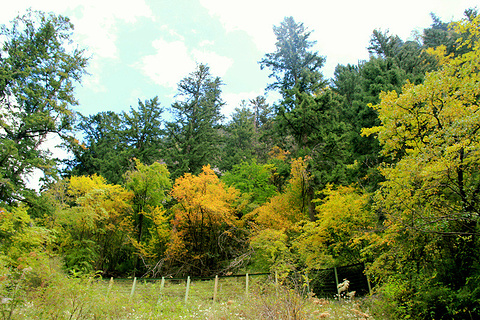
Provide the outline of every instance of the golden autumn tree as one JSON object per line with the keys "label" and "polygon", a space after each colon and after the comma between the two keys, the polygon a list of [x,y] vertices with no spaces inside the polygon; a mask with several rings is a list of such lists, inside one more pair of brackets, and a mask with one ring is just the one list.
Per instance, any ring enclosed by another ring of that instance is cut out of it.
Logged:
{"label": "golden autumn tree", "polygon": [[375,225],[375,218],[368,209],[369,195],[351,186],[338,186],[328,185],[322,192],[324,198],[315,200],[317,204],[316,209],[316,221],[307,223],[303,226],[301,235],[295,239],[294,246],[299,253],[305,265],[309,268],[323,268],[360,262],[362,258],[361,254],[365,244],[365,233],[372,230]]}
{"label": "golden autumn tree", "polygon": [[283,276],[295,268],[295,260],[294,255],[290,252],[291,244],[291,240],[297,233],[301,231],[301,225],[309,221],[308,206],[309,208],[309,198],[307,190],[311,177],[307,170],[307,159],[298,158],[292,161],[290,177],[283,192],[274,196],[266,203],[244,216],[244,220],[253,220],[258,229],[250,236],[250,248],[254,251],[252,267],[260,271],[276,271]]}
{"label": "golden autumn tree", "polygon": [[166,253],[167,260],[172,267],[178,267],[177,272],[192,275],[211,275],[226,267],[226,263],[242,250],[241,240],[238,239],[238,219],[235,213],[235,203],[239,196],[238,191],[232,187],[228,187],[221,181],[209,166],[204,166],[201,173],[197,175],[187,173],[176,180],[170,195],[178,202],[173,208],[174,216],[171,240]]}
{"label": "golden autumn tree", "polygon": [[290,178],[284,192],[273,196],[270,201],[248,214],[246,218],[252,219],[262,228],[269,228],[286,231],[291,230],[296,230],[298,223],[309,219],[308,214],[308,205],[307,188],[311,177],[306,169],[307,164],[305,159],[299,158],[292,161]]}
{"label": "golden autumn tree", "polygon": [[[60,182],[61,188],[53,188],[54,196],[60,201],[56,211],[48,223],[58,232],[59,248],[64,255],[67,269],[84,272],[101,271],[107,273],[119,268],[120,264],[125,264],[131,254],[126,254],[124,250],[129,250],[130,238],[133,232],[133,224],[131,220],[132,209],[130,202],[134,194],[118,185],[107,184],[104,178],[100,176],[95,175],[91,176],[73,176],[64,183]],[[125,265],[123,271],[127,271],[131,266]]]}
{"label": "golden autumn tree", "polygon": [[[473,16],[454,24],[454,31],[461,36],[458,42],[457,55],[447,55],[444,46],[431,51],[438,58],[440,70],[426,74],[424,83],[416,85],[407,82],[400,95],[394,91],[382,94],[380,103],[372,108],[377,109],[381,122],[380,126],[364,130],[364,134],[376,134],[383,147],[384,154],[396,160],[394,164],[385,166],[380,170],[385,178],[376,196],[376,209],[385,216],[385,231],[378,245],[384,250],[374,264],[377,277],[387,283],[395,283],[394,288],[409,287],[408,291],[403,292],[395,291],[406,314],[413,314],[421,318],[428,313],[430,317],[441,318],[449,309],[449,318],[472,318],[480,316],[478,309],[480,264],[479,245],[480,197],[480,17]],[[448,292],[450,302],[427,295],[426,291],[444,295]]]}

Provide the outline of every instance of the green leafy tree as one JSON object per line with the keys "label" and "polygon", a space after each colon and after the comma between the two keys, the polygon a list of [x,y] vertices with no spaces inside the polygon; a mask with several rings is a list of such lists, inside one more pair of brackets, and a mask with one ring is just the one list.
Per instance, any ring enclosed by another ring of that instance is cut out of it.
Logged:
{"label": "green leafy tree", "polygon": [[[125,175],[125,187],[133,192],[134,195],[132,200],[133,208],[133,219],[136,236],[133,240],[138,252],[148,269],[152,269],[152,262],[157,262],[159,258],[165,251],[168,240],[169,226],[164,208],[164,204],[168,198],[168,194],[172,185],[166,165],[156,162],[148,166],[143,164],[138,160],[136,160],[135,170],[127,171]],[[137,258],[135,258],[135,268],[137,268]]]}
{"label": "green leafy tree", "polygon": [[295,270],[295,256],[291,251],[289,240],[289,238],[283,231],[274,229],[263,229],[255,233],[250,239],[250,247],[253,252],[252,259],[250,267],[255,271],[277,273],[281,281],[286,278],[287,278],[290,273]]}
{"label": "green leafy tree", "polygon": [[242,212],[246,213],[250,212],[257,207],[263,204],[276,194],[277,189],[273,183],[272,175],[274,171],[273,164],[259,164],[255,159],[250,162],[243,162],[234,166],[233,169],[227,172],[222,176],[222,180],[229,186],[232,186],[241,192]]}
{"label": "green leafy tree", "polygon": [[[392,291],[391,284],[395,286],[393,297],[400,307],[396,310],[402,316],[408,314],[418,318],[461,318],[478,316],[478,303],[479,295],[475,288],[478,284],[479,274],[478,234],[479,230],[480,202],[478,196],[480,192],[480,177],[478,173],[479,155],[479,127],[480,41],[480,17],[472,19],[464,19],[454,25],[454,31],[465,36],[458,41],[458,50],[468,47],[468,51],[454,56],[447,54],[447,48],[443,46],[431,51],[438,58],[440,70],[426,74],[424,84],[415,85],[407,82],[400,95],[394,91],[381,94],[381,102],[374,107],[379,113],[381,125],[365,130],[364,134],[377,134],[385,155],[396,160],[394,164],[381,168],[385,180],[376,196],[377,210],[385,216],[385,233],[378,243],[383,253],[375,262],[373,270],[387,283],[385,288]],[[402,291],[406,286],[410,289]]]}
{"label": "green leafy tree", "polygon": [[214,78],[211,74],[208,66],[200,64],[195,71],[178,83],[178,101],[173,104],[171,110],[175,120],[167,123],[167,147],[165,158],[174,179],[185,173],[198,174],[204,165],[210,164],[215,166],[218,162],[220,139],[219,129],[223,117],[221,110],[223,103],[221,96],[221,81],[219,77]]}
{"label": "green leafy tree", "polygon": [[101,112],[88,116],[82,116],[78,127],[83,134],[83,143],[70,143],[70,149],[75,157],[69,164],[69,174],[74,175],[87,175],[98,174],[106,178],[108,182],[117,184],[122,183],[124,173],[135,165],[135,158],[148,165],[161,160],[162,146],[164,134],[162,127],[163,122],[162,117],[163,110],[160,106],[157,96],[143,102],[139,100],[137,108],[130,107],[128,112],[124,111],[120,114],[111,111]]}
{"label": "green leafy tree", "polygon": [[0,103],[2,110],[0,114],[0,200],[10,204],[18,200],[28,200],[28,191],[25,184],[26,176],[36,169],[41,170],[48,177],[56,174],[56,162],[48,151],[42,150],[41,146],[44,141],[56,134],[65,140],[72,140],[71,131],[75,113],[72,108],[78,104],[74,97],[74,84],[80,81],[87,64],[84,51],[72,46],[72,37],[73,26],[67,17],[35,11],[28,11],[25,15],[15,18],[10,27],[3,25],[0,34],[4,39],[0,54]]}

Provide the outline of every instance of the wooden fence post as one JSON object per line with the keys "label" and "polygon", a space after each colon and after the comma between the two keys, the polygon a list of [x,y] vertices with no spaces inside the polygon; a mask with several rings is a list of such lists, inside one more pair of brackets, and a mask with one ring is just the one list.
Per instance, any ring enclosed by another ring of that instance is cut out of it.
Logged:
{"label": "wooden fence post", "polygon": [[276,294],[278,297],[278,273],[279,272],[275,271],[275,282]]}
{"label": "wooden fence post", "polygon": [[165,283],[165,279],[163,276],[161,280],[160,289],[159,296],[157,301],[157,305],[159,304],[162,298],[163,291]]}
{"label": "wooden fence post", "polygon": [[135,276],[133,282],[133,283],[130,295],[130,298],[132,298],[134,294],[135,291],[137,278]]}
{"label": "wooden fence post", "polygon": [[[370,295],[372,295],[372,290],[371,285],[368,274],[365,273],[365,274],[367,281],[369,292]],[[365,265],[365,261],[364,263],[364,273],[365,271],[366,267]]]}
{"label": "wooden fence post", "polygon": [[112,288],[113,284],[113,277],[111,277],[109,283],[107,291],[107,295],[106,296],[108,297]]}
{"label": "wooden fence post", "polygon": [[185,296],[185,304],[187,304],[189,291],[190,285],[190,276],[188,276],[187,279],[186,291]]}
{"label": "wooden fence post", "polygon": [[339,288],[338,285],[339,287],[339,283],[338,276],[337,269],[338,268],[334,267],[335,281],[337,290],[337,294],[340,296]]}
{"label": "wooden fence post", "polygon": [[249,292],[249,276],[247,272],[246,274],[246,286],[245,293],[247,298],[248,298]]}
{"label": "wooden fence post", "polygon": [[217,298],[218,286],[218,275],[216,275],[215,278],[214,289],[213,302],[215,303]]}

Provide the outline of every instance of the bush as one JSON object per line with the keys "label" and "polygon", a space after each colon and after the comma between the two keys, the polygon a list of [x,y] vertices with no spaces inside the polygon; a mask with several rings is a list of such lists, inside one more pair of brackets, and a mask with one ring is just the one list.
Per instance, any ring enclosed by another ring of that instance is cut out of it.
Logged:
{"label": "bush", "polygon": [[409,280],[396,278],[389,281],[377,289],[378,294],[376,299],[371,299],[371,303],[376,315],[386,318],[399,319],[433,319],[437,320],[446,319],[480,319],[480,277],[469,278],[467,285],[459,290],[454,290],[432,278],[422,281],[418,278]]}

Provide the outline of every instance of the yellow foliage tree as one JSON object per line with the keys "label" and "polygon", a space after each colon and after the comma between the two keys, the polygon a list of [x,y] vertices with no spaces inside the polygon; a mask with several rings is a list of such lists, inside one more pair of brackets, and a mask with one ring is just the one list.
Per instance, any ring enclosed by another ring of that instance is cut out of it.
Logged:
{"label": "yellow foliage tree", "polygon": [[325,268],[339,265],[356,263],[362,260],[362,250],[365,245],[365,236],[366,232],[371,231],[375,225],[375,219],[368,208],[368,203],[370,195],[364,193],[352,186],[338,186],[328,185],[321,193],[325,196],[320,200],[315,201],[320,204],[316,207],[317,215],[317,220],[304,225],[302,228],[302,234],[295,239],[294,246],[298,251],[307,268]]}
{"label": "yellow foliage tree", "polygon": [[232,187],[228,187],[221,181],[209,166],[204,166],[201,173],[197,175],[187,173],[175,181],[171,194],[177,203],[173,208],[174,215],[173,228],[170,242],[166,253],[168,261],[174,266],[180,266],[182,272],[191,275],[203,275],[212,274],[221,268],[223,263],[237,254],[242,248],[236,237],[238,233],[238,220],[235,214],[235,209],[234,205],[239,196],[239,192]]}
{"label": "yellow foliage tree", "polygon": [[132,210],[130,202],[134,194],[118,185],[107,184],[101,176],[95,175],[91,176],[72,176],[64,185],[65,189],[55,189],[56,197],[64,199],[63,203],[52,218],[54,226],[60,234],[60,248],[65,257],[67,267],[77,271],[88,272],[101,270],[107,272],[119,264],[122,257],[122,253],[130,242],[129,238],[133,231],[133,225],[130,217]]}
{"label": "yellow foliage tree", "polygon": [[8,268],[12,266],[16,267],[20,265],[22,260],[31,255],[32,252],[36,253],[45,252],[47,248],[50,248],[55,239],[54,233],[49,229],[36,225],[35,221],[28,215],[26,207],[21,206],[8,210],[0,207],[0,272],[3,267]]}
{"label": "yellow foliage tree", "polygon": [[298,224],[309,219],[308,215],[307,190],[308,183],[311,178],[306,169],[307,165],[306,160],[299,158],[292,161],[290,178],[287,186],[285,192],[272,197],[270,201],[259,207],[250,213],[246,215],[246,219],[252,219],[263,228],[268,228],[285,231],[292,230],[298,230]]}
{"label": "yellow foliage tree", "polygon": [[480,17],[471,17],[453,25],[455,33],[463,35],[458,41],[458,56],[446,55],[444,46],[430,51],[436,55],[441,66],[439,70],[427,74],[423,84],[415,85],[407,82],[400,95],[395,92],[382,93],[380,104],[373,106],[379,115],[382,125],[362,131],[365,135],[376,134],[383,146],[383,152],[396,160],[394,164],[381,168],[385,180],[376,196],[377,211],[386,216],[384,237],[379,240],[379,246],[386,250],[376,264],[378,273],[385,275],[385,270],[390,270],[392,275],[403,273],[415,275],[428,271],[435,275],[435,281],[442,281],[454,288],[463,287],[479,262],[478,243],[480,208],[480,108],[479,104],[480,90]]}

